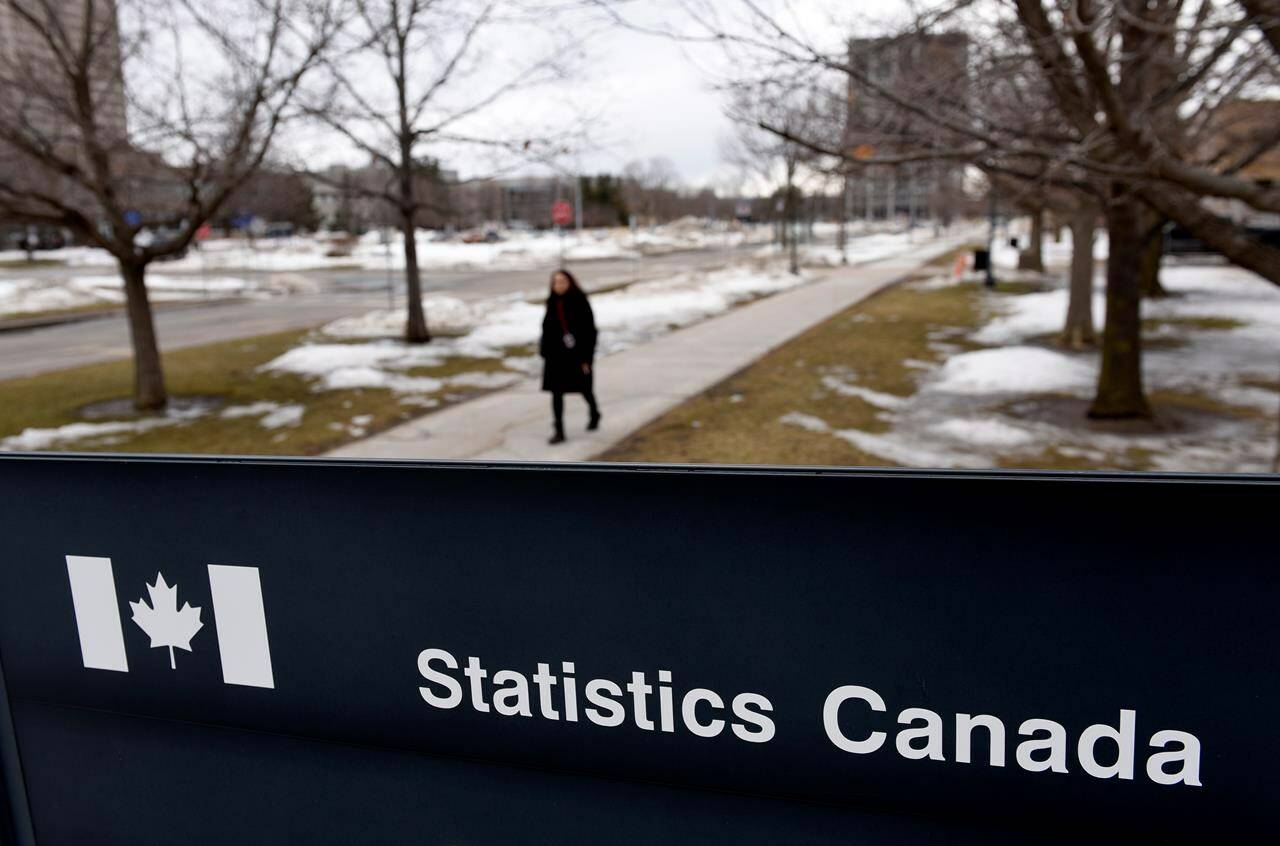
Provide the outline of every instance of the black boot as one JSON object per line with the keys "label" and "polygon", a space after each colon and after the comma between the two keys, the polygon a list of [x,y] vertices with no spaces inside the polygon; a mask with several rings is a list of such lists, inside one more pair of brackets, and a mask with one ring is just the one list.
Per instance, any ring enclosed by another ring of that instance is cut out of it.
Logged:
{"label": "black boot", "polygon": [[564,432],[563,414],[564,410],[562,393],[552,392],[553,431],[553,435],[548,442],[551,446],[562,443],[566,440]]}
{"label": "black boot", "polygon": [[586,427],[587,431],[594,431],[598,429],[602,416],[599,409],[594,393],[589,390],[584,393],[584,398],[588,406],[589,414],[589,421]]}

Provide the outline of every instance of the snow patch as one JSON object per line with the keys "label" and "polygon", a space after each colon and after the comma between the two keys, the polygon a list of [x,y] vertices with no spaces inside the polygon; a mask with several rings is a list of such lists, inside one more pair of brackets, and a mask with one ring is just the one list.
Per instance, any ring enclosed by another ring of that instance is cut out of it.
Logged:
{"label": "snow patch", "polygon": [[305,406],[297,403],[280,407],[263,417],[260,421],[261,426],[268,429],[273,429],[296,426],[300,424],[305,413]]}
{"label": "snow patch", "polygon": [[830,427],[823,419],[805,413],[792,411],[779,418],[780,423],[797,426],[811,432],[826,433],[831,431]]}
{"label": "snow patch", "polygon": [[1096,377],[1095,367],[1090,363],[1048,350],[1026,346],[1016,346],[969,352],[954,356],[943,365],[936,379],[925,387],[928,391],[959,394],[1086,392],[1092,389]]}
{"label": "snow patch", "polygon": [[1027,445],[1038,441],[1037,435],[1019,427],[991,418],[975,419],[953,418],[930,426],[929,430],[945,437],[965,442],[994,447]]}
{"label": "snow patch", "polygon": [[881,409],[892,409],[900,407],[905,403],[906,398],[873,390],[847,382],[835,376],[824,376],[821,381],[824,387],[842,396],[857,397],[874,406]]}

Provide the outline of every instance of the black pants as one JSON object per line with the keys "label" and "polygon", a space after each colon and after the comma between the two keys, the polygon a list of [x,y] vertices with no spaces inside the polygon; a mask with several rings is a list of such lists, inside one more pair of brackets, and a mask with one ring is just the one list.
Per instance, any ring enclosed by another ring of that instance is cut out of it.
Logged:
{"label": "black pants", "polygon": [[[558,392],[552,392],[552,407],[556,432],[563,432],[564,398],[564,393]],[[589,390],[582,393],[587,404],[592,418],[598,417],[599,413],[596,399],[593,392]]]}

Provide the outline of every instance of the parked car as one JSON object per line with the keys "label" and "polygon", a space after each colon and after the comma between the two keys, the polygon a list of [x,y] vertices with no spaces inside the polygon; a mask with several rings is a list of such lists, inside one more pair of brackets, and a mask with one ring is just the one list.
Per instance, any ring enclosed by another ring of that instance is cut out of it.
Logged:
{"label": "parked car", "polygon": [[5,244],[9,249],[26,250],[31,252],[57,250],[65,247],[71,242],[66,231],[58,227],[34,226],[16,227],[6,233]]}

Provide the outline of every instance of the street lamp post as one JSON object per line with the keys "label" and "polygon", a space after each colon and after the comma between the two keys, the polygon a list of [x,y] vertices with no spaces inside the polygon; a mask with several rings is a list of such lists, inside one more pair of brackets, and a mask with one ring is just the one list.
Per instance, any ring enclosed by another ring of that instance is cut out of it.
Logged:
{"label": "street lamp post", "polygon": [[842,265],[848,265],[848,222],[852,198],[851,193],[851,182],[847,172],[843,179],[840,204],[840,216],[838,238]]}
{"label": "street lamp post", "polygon": [[579,166],[579,172],[574,178],[574,183],[575,229],[580,243],[583,230],[583,200],[582,177]]}
{"label": "street lamp post", "polygon": [[995,183],[993,177],[990,188],[989,211],[989,226],[987,250],[988,255],[984,281],[984,285],[988,288],[994,288],[996,283],[994,272],[994,247],[996,238],[997,212],[997,196]]}

